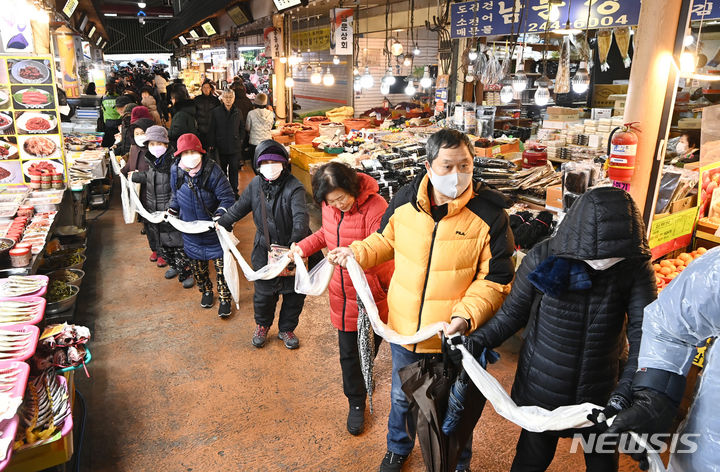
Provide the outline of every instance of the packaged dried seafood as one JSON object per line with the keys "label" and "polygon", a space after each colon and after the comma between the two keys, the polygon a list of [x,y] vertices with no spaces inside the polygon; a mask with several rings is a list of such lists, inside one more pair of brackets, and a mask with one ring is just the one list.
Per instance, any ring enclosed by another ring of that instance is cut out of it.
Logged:
{"label": "packaged dried seafood", "polygon": [[562,94],[570,92],[570,40],[568,35],[565,35],[563,41],[560,56],[557,75],[555,81],[555,93]]}
{"label": "packaged dried seafood", "polygon": [[630,67],[631,63],[631,59],[629,55],[630,33],[630,27],[628,26],[614,28],[615,41],[616,41],[619,50],[624,63],[625,68]]}
{"label": "packaged dried seafood", "polygon": [[600,29],[597,33],[597,42],[598,52],[601,70],[605,71],[609,70],[610,66],[607,62],[607,59],[612,42],[612,30],[608,29]]}

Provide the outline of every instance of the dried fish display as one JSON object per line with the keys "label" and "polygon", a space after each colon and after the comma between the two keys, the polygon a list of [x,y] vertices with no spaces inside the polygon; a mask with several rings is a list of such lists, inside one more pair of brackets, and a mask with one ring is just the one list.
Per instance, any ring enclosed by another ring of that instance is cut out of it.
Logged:
{"label": "dried fish display", "polygon": [[17,433],[15,447],[16,449],[26,444],[34,444],[38,442],[49,440],[62,426],[66,419],[71,414],[67,386],[61,383],[54,369],[50,368],[44,371],[38,376],[31,379],[28,383],[20,417],[21,425]]}
{"label": "dried fish display", "polygon": [[630,33],[630,27],[628,26],[614,28],[614,32],[615,40],[619,50],[624,63],[625,68],[630,67],[631,63],[631,59],[629,55]]}
{"label": "dried fish display", "polygon": [[31,294],[38,291],[48,284],[47,278],[38,278],[26,276],[9,276],[4,282],[0,283],[0,298],[15,297]]}
{"label": "dried fish display", "polygon": [[607,71],[610,67],[608,63],[607,64],[607,59],[612,42],[612,30],[608,29],[600,29],[597,33],[597,43],[599,59],[600,63],[600,67],[602,71]]}
{"label": "dried fish display", "polygon": [[564,37],[561,49],[558,70],[555,81],[555,93],[562,94],[570,92],[570,42],[569,35]]}
{"label": "dried fish display", "polygon": [[5,299],[7,300],[0,300],[0,325],[6,325],[24,323],[33,320],[38,314],[38,310],[42,309],[43,300],[41,299],[17,300]]}

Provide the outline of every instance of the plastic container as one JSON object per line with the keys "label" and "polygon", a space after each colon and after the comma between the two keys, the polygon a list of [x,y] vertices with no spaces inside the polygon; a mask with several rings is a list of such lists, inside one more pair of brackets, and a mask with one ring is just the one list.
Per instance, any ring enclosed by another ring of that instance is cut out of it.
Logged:
{"label": "plastic container", "polygon": [[17,268],[21,267],[25,267],[29,265],[32,256],[30,248],[14,248],[9,251],[11,266]]}
{"label": "plastic container", "polygon": [[[49,277],[45,275],[31,275],[29,276],[23,276],[29,279],[39,280],[44,282],[44,285],[40,289],[33,292],[28,293],[20,295],[13,297],[3,297],[6,298],[16,298],[30,296],[34,296],[41,297],[45,295],[47,291],[47,287],[49,282]],[[14,249],[20,248],[21,246],[26,247],[30,250],[32,249],[32,246],[27,243],[18,243]],[[1,289],[2,285],[6,283],[8,279],[3,277],[0,281],[0,293],[2,293]]]}
{"label": "plastic container", "polygon": [[[24,361],[32,357],[36,350],[39,338],[40,331],[38,327],[33,325],[16,325],[18,326],[8,328],[6,327],[0,328],[0,333],[6,331],[28,333],[29,335],[27,345],[22,350],[13,352],[11,353],[11,357],[6,360],[19,361]],[[2,352],[2,348],[0,348],[0,352]]]}
{"label": "plastic container", "polygon": [[31,217],[34,215],[34,207],[31,205],[23,205],[18,208],[17,214],[18,216]]}
{"label": "plastic container", "polygon": [[25,297],[7,298],[0,298],[0,306],[5,302],[32,301],[33,302],[37,301],[38,305],[36,311],[30,320],[19,323],[0,323],[0,327],[7,329],[11,327],[30,325],[37,325],[43,318],[47,302],[45,298],[33,296],[23,296]]}
{"label": "plastic container", "polygon": [[53,180],[52,183],[52,188],[55,189],[62,189],[64,186],[64,184],[62,180]]}

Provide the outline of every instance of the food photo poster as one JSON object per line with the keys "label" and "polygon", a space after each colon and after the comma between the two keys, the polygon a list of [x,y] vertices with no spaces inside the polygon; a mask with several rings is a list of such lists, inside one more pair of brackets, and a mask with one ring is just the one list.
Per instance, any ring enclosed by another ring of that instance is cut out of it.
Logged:
{"label": "food photo poster", "polygon": [[[49,174],[62,174],[61,180],[66,181],[66,167],[60,130],[60,119],[57,109],[57,96],[53,63],[49,57],[35,56],[31,57],[0,57],[0,186],[28,184],[40,175]],[[53,180],[59,179],[54,175]]]}

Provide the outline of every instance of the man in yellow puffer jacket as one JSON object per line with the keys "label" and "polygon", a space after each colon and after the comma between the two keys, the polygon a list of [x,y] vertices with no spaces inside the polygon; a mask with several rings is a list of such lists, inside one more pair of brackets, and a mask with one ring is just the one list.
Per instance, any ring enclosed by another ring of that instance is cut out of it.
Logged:
{"label": "man in yellow puffer jacket", "polygon": [[[430,137],[427,144],[427,173],[401,189],[388,207],[379,230],[362,241],[356,241],[348,248],[338,248],[330,253],[330,261],[344,266],[349,257],[354,257],[364,270],[394,258],[396,267],[388,292],[388,325],[401,335],[411,335],[424,326],[440,321],[449,323],[445,333],[470,333],[489,320],[501,306],[510,289],[514,273],[512,260],[513,238],[505,209],[510,206],[509,200],[499,192],[481,184],[472,184],[473,160],[473,147],[467,136],[455,130],[441,130]],[[400,471],[414,444],[415,422],[408,414],[408,402],[401,388],[398,370],[421,359],[442,352],[439,337],[415,345],[403,346],[392,345],[392,377],[391,410],[388,423],[387,452],[380,467],[381,472]],[[470,443],[460,456],[456,470],[467,470],[470,462]]]}

